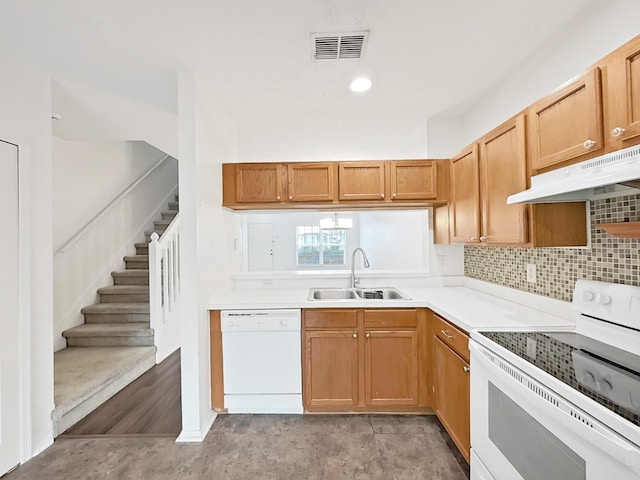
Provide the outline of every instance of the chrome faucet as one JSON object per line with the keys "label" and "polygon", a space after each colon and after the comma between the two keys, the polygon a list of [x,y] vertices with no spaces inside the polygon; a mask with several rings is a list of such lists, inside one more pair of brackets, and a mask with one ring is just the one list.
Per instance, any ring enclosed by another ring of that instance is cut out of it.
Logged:
{"label": "chrome faucet", "polygon": [[359,250],[362,253],[364,268],[369,268],[370,265],[367,256],[365,252],[362,248],[358,247],[353,250],[351,262],[351,270],[350,283],[350,287],[353,288],[359,283],[359,279],[356,279],[355,274],[355,260],[356,254]]}

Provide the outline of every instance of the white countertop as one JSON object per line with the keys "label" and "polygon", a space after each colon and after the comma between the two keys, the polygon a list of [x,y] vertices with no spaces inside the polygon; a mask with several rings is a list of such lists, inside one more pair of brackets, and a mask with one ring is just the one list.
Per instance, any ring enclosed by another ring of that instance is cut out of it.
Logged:
{"label": "white countertop", "polygon": [[[398,289],[409,296],[411,300],[308,300],[309,288],[277,288],[243,289],[220,292],[214,291],[210,296],[208,309],[213,310],[272,309],[279,308],[403,308],[427,307],[468,332],[480,329],[566,329],[575,327],[575,319],[569,314],[561,316],[506,299],[465,286],[436,286],[438,287],[400,288]],[[531,304],[537,306],[536,295],[531,295]]]}

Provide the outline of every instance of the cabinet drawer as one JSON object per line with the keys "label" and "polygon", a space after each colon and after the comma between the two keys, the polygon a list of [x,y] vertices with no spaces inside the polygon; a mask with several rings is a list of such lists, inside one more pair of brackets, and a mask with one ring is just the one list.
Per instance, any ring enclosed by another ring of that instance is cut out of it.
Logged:
{"label": "cabinet drawer", "polygon": [[470,355],[468,344],[469,340],[469,336],[463,331],[454,326],[435,314],[433,326],[434,335],[441,339],[445,343],[449,346],[457,353],[466,360],[469,361]]}
{"label": "cabinet drawer", "polygon": [[357,328],[358,322],[358,314],[356,309],[337,309],[333,310],[313,309],[303,311],[304,329],[325,329],[348,328],[353,329]]}
{"label": "cabinet drawer", "polygon": [[374,310],[365,310],[364,315],[364,324],[365,328],[382,328],[386,329],[391,328],[413,328],[417,327],[417,309],[388,309],[384,310],[376,309]]}

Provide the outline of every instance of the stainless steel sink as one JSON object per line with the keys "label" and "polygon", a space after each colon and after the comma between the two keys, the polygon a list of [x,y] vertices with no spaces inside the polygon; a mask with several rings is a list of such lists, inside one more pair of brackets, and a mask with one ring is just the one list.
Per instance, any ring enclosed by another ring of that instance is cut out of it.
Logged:
{"label": "stainless steel sink", "polygon": [[315,289],[311,289],[309,295],[309,300],[356,300],[358,299],[354,290],[345,288],[319,288]]}
{"label": "stainless steel sink", "polygon": [[377,299],[378,300],[388,300],[407,299],[411,298],[396,289],[392,287],[383,287],[381,288],[357,288],[356,291],[357,295],[362,299],[371,300]]}
{"label": "stainless steel sink", "polygon": [[407,300],[411,298],[392,287],[382,287],[378,288],[314,288],[310,289],[308,300],[340,300],[351,301],[374,300],[398,300],[403,299]]}

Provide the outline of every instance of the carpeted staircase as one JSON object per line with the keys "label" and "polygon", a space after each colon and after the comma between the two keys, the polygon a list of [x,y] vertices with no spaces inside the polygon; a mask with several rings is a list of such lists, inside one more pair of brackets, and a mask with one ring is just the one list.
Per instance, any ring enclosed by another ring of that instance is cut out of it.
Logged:
{"label": "carpeted staircase", "polygon": [[101,288],[97,291],[100,301],[81,310],[85,319],[84,324],[66,330],[61,334],[67,339],[67,348],[55,353],[54,366],[55,409],[52,415],[55,436],[59,435],[155,364],[154,332],[150,327],[148,242],[153,231],[162,235],[178,212],[179,205],[177,200],[168,204],[168,210],[162,211],[162,219],[154,222],[154,230],[145,232],[146,243],[135,243],[136,254],[124,257],[125,269],[112,272],[113,285]]}

